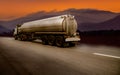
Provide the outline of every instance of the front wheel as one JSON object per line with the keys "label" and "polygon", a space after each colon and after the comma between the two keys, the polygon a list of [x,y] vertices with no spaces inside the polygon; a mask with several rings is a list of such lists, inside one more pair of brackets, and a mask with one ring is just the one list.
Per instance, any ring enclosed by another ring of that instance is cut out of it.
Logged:
{"label": "front wheel", "polygon": [[26,41],[27,39],[27,35],[23,34],[21,34],[21,39],[22,41]]}
{"label": "front wheel", "polygon": [[15,41],[16,40],[18,39],[16,34],[14,37]]}

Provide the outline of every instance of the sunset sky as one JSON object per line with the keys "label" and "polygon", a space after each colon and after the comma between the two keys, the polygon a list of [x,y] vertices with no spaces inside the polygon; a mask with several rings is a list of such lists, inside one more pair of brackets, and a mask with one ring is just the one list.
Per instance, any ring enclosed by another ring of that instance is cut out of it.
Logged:
{"label": "sunset sky", "polygon": [[45,11],[49,12],[50,11],[55,10],[60,11],[70,8],[82,9],[89,8],[94,9],[105,10],[115,12],[120,12],[120,0],[0,0],[0,20],[9,20],[14,19],[19,17],[24,16],[28,14],[33,13],[44,10]]}

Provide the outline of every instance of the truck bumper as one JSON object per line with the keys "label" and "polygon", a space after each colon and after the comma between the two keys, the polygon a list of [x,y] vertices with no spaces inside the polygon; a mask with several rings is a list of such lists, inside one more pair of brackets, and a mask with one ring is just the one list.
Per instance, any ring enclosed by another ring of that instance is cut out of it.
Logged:
{"label": "truck bumper", "polygon": [[78,37],[68,37],[70,38],[66,38],[65,41],[68,42],[76,42],[82,40]]}

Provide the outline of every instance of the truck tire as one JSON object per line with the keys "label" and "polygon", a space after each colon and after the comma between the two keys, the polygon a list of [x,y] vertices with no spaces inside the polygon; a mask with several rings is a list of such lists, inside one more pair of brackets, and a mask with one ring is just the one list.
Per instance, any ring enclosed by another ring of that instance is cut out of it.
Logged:
{"label": "truck tire", "polygon": [[14,38],[16,41],[18,39],[17,35],[15,35]]}
{"label": "truck tire", "polygon": [[53,46],[55,42],[55,36],[53,35],[49,35],[48,38],[48,44]]}
{"label": "truck tire", "polygon": [[47,45],[48,44],[48,40],[46,35],[44,35],[41,37],[42,43],[42,44]]}
{"label": "truck tire", "polygon": [[22,41],[26,41],[27,39],[27,35],[23,34],[21,34],[21,39]]}
{"label": "truck tire", "polygon": [[64,43],[64,38],[61,36],[56,36],[56,41],[55,42],[58,47],[62,47]]}
{"label": "truck tire", "polygon": [[22,41],[21,35],[18,35],[18,40],[21,41]]}

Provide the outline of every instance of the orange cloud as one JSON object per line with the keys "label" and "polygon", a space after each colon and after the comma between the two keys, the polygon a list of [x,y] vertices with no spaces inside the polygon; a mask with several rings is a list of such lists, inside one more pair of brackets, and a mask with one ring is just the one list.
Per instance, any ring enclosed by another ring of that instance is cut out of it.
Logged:
{"label": "orange cloud", "polygon": [[0,19],[2,20],[7,19],[5,20],[9,19],[13,19],[17,17],[23,16],[31,13],[41,11],[41,10],[50,11],[55,9],[59,11],[62,10],[70,8],[78,8],[76,9],[91,8],[105,10],[107,10],[115,12],[120,12],[120,0],[4,0],[0,1]]}

